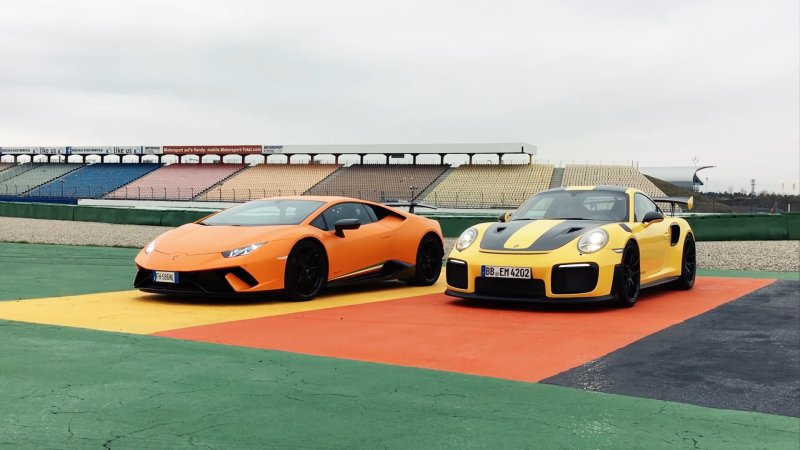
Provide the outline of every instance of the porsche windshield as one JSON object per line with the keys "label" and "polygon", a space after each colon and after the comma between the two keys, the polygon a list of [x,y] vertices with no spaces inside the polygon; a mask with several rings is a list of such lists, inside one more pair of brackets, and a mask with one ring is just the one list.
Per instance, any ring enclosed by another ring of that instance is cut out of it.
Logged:
{"label": "porsche windshield", "polygon": [[200,223],[204,225],[251,226],[286,225],[295,225],[300,223],[321,206],[325,202],[306,200],[267,200],[252,201],[230,208],[204,220]]}
{"label": "porsche windshield", "polygon": [[511,220],[559,219],[582,220],[595,220],[615,222],[623,222],[628,220],[628,197],[624,192],[596,190],[559,190],[539,193],[526,202],[512,215]]}

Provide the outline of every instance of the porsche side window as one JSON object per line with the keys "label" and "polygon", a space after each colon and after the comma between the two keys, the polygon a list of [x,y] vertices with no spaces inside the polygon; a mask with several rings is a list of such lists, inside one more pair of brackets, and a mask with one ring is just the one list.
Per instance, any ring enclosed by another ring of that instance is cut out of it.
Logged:
{"label": "porsche side window", "polygon": [[634,212],[635,216],[634,220],[638,222],[642,220],[647,212],[654,211],[658,211],[658,209],[654,202],[653,202],[645,196],[639,193],[636,193],[634,201]]}

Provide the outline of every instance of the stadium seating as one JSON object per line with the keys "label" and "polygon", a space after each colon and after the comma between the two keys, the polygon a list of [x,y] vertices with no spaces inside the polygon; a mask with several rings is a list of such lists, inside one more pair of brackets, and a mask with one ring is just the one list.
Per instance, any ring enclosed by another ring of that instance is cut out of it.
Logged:
{"label": "stadium seating", "polygon": [[366,164],[344,167],[307,191],[308,195],[337,195],[357,198],[374,201],[401,200],[407,200],[415,198],[448,169],[448,165],[415,165],[397,164],[385,165]]}
{"label": "stadium seating", "polygon": [[7,172],[16,170],[21,171],[17,175],[0,182],[0,195],[7,196],[20,195],[84,166],[83,164],[61,163],[46,163],[40,164],[24,164],[10,168],[0,173],[5,174]]}
{"label": "stadium seating", "polygon": [[605,165],[567,165],[565,169],[563,183],[564,186],[582,186],[607,185],[637,188],[652,197],[659,197],[664,196],[663,192],[633,166]]}
{"label": "stadium seating", "polygon": [[239,164],[173,164],[159,168],[136,180],[105,195],[103,198],[118,199],[189,200],[234,174],[246,166]]}
{"label": "stadium seating", "polygon": [[111,191],[161,167],[157,164],[124,164],[115,163],[111,164],[91,164],[41,186],[27,193],[26,196],[35,197],[88,198],[98,198]]}
{"label": "stadium seating", "polygon": [[462,165],[457,167],[432,190],[424,197],[424,202],[441,207],[460,208],[480,208],[517,207],[534,194],[548,188],[553,171],[553,166],[545,164],[499,165],[482,165]]}
{"label": "stadium seating", "polygon": [[0,171],[0,184],[23,173],[34,168],[36,166],[33,164],[19,164],[13,165],[13,164]]}
{"label": "stadium seating", "polygon": [[11,163],[0,163],[0,171],[2,171],[8,168],[13,166],[15,164]]}
{"label": "stadium seating", "polygon": [[340,165],[328,164],[259,164],[245,169],[206,192],[196,197],[195,200],[208,201],[245,201],[253,199],[281,195],[300,195],[341,167]]}

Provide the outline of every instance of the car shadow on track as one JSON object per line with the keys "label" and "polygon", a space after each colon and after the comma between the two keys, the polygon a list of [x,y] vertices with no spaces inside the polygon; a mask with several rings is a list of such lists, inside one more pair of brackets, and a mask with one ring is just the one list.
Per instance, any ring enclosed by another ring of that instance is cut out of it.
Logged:
{"label": "car shadow on track", "polygon": [[[511,311],[550,312],[598,313],[621,309],[625,309],[617,306],[613,300],[561,303],[555,303],[555,301],[542,302],[532,301],[498,301],[452,298],[449,304],[458,307],[476,309],[489,309]],[[641,292],[637,303],[655,300],[663,293],[670,290],[659,287],[653,287]],[[636,308],[635,304],[632,308]]]}
{"label": "car shadow on track", "polygon": [[[210,306],[253,305],[308,303],[303,301],[293,301],[288,299],[279,292],[263,293],[230,295],[210,294],[199,294],[195,295],[185,294],[158,294],[142,293],[136,300],[148,302],[155,302],[169,304],[193,304]],[[383,281],[374,283],[346,286],[339,286],[327,288],[319,295],[308,302],[321,301],[335,296],[375,292],[380,292],[407,286],[404,282],[396,281]],[[403,297],[400,293],[397,297]]]}

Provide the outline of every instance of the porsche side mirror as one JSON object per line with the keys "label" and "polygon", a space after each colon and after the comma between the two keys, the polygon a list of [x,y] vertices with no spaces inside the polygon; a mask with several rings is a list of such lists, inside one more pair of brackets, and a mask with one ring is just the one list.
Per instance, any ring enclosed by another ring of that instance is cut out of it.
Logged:
{"label": "porsche side mirror", "polygon": [[643,225],[644,224],[648,224],[663,221],[665,216],[661,213],[656,211],[650,211],[648,212],[647,212],[642,220]]}
{"label": "porsche side mirror", "polygon": [[334,224],[335,230],[335,235],[342,238],[344,237],[344,230],[354,230],[360,228],[361,224],[360,219],[343,219],[339,220]]}
{"label": "porsche side mirror", "polygon": [[509,221],[512,214],[510,211],[507,211],[500,213],[498,217],[498,221],[502,223],[503,222],[507,222]]}

